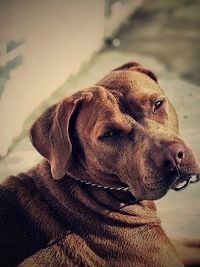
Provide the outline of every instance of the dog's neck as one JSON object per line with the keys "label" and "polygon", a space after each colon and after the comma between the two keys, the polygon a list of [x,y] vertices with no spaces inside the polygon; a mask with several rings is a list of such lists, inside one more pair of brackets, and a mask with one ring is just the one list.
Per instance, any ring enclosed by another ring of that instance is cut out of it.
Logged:
{"label": "dog's neck", "polygon": [[100,188],[83,183],[71,177],[66,175],[62,180],[55,181],[51,175],[50,166],[47,161],[42,161],[37,167],[42,176],[39,180],[43,183],[45,183],[45,186],[50,194],[55,197],[56,201],[59,201],[64,208],[68,209],[69,203],[76,203],[77,214],[85,213],[98,214],[108,219],[113,219],[119,221],[123,223],[130,223],[136,225],[140,225],[154,223],[159,223],[160,221],[156,215],[156,210],[155,205],[153,201],[139,201],[134,198],[130,192],[113,190],[106,189]]}
{"label": "dog's neck", "polygon": [[76,178],[72,178],[74,179],[80,183],[84,184],[87,187],[92,187],[100,189],[98,190],[103,190],[107,191],[107,193],[113,196],[116,200],[128,205],[132,205],[137,203],[140,201],[136,197],[132,195],[128,186],[115,187],[107,186],[98,183],[94,183],[80,179]]}
{"label": "dog's neck", "polygon": [[[123,183],[119,177],[115,174],[111,174],[103,172],[100,169],[98,172],[93,170],[92,168],[81,168],[81,172],[79,167],[79,171],[77,173],[76,169],[68,170],[67,169],[66,176],[71,178],[79,184],[81,185],[82,184],[86,189],[90,191],[92,188],[96,189],[99,193],[104,192],[111,195],[115,198],[122,203],[127,205],[134,204],[140,201],[139,200],[139,199],[133,195],[130,191],[130,189],[127,184]],[[89,173],[87,170],[90,169]]]}
{"label": "dog's neck", "polygon": [[140,225],[152,223],[159,223],[160,221],[156,215],[156,210],[155,205],[153,201],[139,201],[135,198],[134,198],[130,192],[119,191],[99,188],[94,186],[86,185],[88,184],[80,182],[71,178],[67,179],[73,179],[69,183],[70,183],[74,191],[74,195],[81,200],[84,205],[88,207],[96,213],[99,213],[105,216],[113,219],[117,219],[118,221],[125,222],[133,223],[133,221],[135,225]]}

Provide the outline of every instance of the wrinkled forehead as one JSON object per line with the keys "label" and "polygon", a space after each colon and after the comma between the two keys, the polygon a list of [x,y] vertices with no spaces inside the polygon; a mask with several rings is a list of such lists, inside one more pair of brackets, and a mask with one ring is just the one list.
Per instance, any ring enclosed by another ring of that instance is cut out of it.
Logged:
{"label": "wrinkled forehead", "polygon": [[163,93],[162,89],[160,87],[157,82],[156,82],[147,75],[144,74],[136,71],[130,71],[132,70],[128,71],[116,71],[112,72],[99,82],[98,85],[100,85],[106,88],[116,90],[126,95],[131,94],[133,98],[136,94],[145,95],[147,94],[150,95],[156,93]]}
{"label": "wrinkled forehead", "polygon": [[110,92],[104,88],[102,87],[96,87],[95,89],[91,89],[92,95],[92,97],[90,101],[83,104],[78,117],[78,125],[82,125],[82,127],[83,133],[87,127],[87,130],[92,131],[93,128],[98,121],[101,122],[105,122],[110,120],[111,118],[114,119],[119,113],[120,112],[117,98]]}
{"label": "wrinkled forehead", "polygon": [[116,71],[112,72],[99,82],[97,87],[90,90],[93,96],[90,102],[83,105],[79,117],[80,121],[79,125],[83,125],[82,126],[83,133],[86,127],[90,131],[95,127],[97,120],[100,122],[109,122],[110,119],[115,120],[115,116],[116,117],[120,118],[120,115],[122,106],[128,106],[133,104],[136,108],[142,101],[146,102],[149,98],[149,96],[163,94],[163,92],[157,83],[152,79],[148,76],[142,73],[135,71]]}

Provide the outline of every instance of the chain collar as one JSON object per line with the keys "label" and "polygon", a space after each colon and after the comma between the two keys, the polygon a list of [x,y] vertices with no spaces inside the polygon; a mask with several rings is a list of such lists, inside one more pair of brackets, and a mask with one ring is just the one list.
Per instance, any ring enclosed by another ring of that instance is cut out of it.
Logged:
{"label": "chain collar", "polygon": [[[100,184],[94,183],[87,181],[82,180],[77,178],[74,179],[76,180],[87,185],[91,185],[90,186],[99,188],[107,190],[117,191],[121,191],[131,193],[130,190],[131,189],[127,186],[128,187],[118,187],[118,188],[106,186]],[[179,188],[180,187],[174,188],[173,189],[173,190],[178,191],[180,191],[184,189],[191,183],[195,183],[199,181],[200,181],[200,174],[196,175],[190,174],[192,175],[189,175],[187,180],[185,180],[184,185]]]}
{"label": "chain collar", "polygon": [[125,194],[122,200],[121,198],[122,203],[123,202],[132,205],[138,203],[140,200],[134,196],[131,192],[129,187],[117,187],[119,188],[106,186],[100,184],[94,183],[80,179],[76,178],[75,180],[79,181],[80,183],[101,189],[107,190],[111,190],[116,198],[117,199],[119,200],[122,196],[122,194],[120,198],[119,198],[114,194],[118,192],[124,194]]}
{"label": "chain collar", "polygon": [[79,179],[76,178],[77,181],[78,179],[78,181],[87,185],[91,185],[90,186],[104,189],[116,191],[130,192],[130,188],[128,187],[120,187],[116,188],[107,186],[104,186],[100,184],[94,183],[87,181],[86,181]]}

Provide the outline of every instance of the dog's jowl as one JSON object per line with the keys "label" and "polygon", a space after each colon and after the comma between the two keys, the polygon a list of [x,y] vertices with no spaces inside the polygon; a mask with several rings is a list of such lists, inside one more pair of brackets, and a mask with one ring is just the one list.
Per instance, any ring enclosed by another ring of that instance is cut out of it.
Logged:
{"label": "dog's jowl", "polygon": [[158,83],[157,79],[151,71],[145,69],[138,63],[130,62],[112,71],[95,86],[79,92],[48,108],[36,121],[30,130],[30,137],[33,145],[44,158],[39,164],[27,172],[6,178],[0,187],[0,266],[92,266],[157,267],[161,266],[172,267],[183,266],[174,247],[163,231],[153,201],[162,197],[171,189],[179,190],[190,183],[190,177],[198,175],[200,171],[192,152],[179,135],[178,124],[176,112]]}

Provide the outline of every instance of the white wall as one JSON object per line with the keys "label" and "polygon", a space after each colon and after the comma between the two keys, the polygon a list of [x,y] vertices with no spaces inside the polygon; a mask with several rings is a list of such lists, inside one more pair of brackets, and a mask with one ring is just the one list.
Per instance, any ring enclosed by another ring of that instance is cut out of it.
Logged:
{"label": "white wall", "polygon": [[[98,50],[102,43],[104,31],[104,0],[57,0],[8,0],[0,2],[0,65],[3,66],[17,55],[22,55],[22,64],[10,72],[10,79],[6,81],[4,90],[0,99],[0,155],[5,155],[13,138],[20,134],[24,120],[34,108],[35,108],[67,79],[72,74],[78,71],[82,63],[87,61],[94,51]],[[22,40],[26,41],[22,45],[6,54],[6,44],[10,40]]]}

